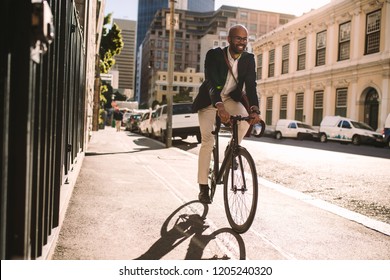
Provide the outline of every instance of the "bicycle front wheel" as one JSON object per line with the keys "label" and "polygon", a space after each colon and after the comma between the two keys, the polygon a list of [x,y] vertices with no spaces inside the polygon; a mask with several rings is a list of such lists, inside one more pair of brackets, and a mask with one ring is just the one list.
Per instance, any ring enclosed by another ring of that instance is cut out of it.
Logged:
{"label": "bicycle front wheel", "polygon": [[212,156],[209,168],[208,181],[208,182],[210,189],[210,197],[212,202],[215,194],[217,182],[216,183],[218,169],[219,165],[218,158],[218,154],[217,156],[218,151],[216,147],[215,145],[213,148]]}
{"label": "bicycle front wheel", "polygon": [[253,159],[247,150],[240,146],[233,160],[233,164],[230,163],[224,175],[224,201],[227,218],[232,229],[238,233],[243,233],[247,231],[252,224],[255,217],[257,207],[258,195],[258,184],[256,168]]}

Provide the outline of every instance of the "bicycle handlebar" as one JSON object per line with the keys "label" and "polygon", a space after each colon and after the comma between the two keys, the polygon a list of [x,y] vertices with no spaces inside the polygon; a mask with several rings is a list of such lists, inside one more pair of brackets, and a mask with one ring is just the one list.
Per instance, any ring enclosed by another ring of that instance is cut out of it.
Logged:
{"label": "bicycle handlebar", "polygon": [[[256,133],[253,136],[260,137],[264,134],[266,126],[265,122],[263,120],[259,120],[261,121],[253,126],[255,126]],[[248,116],[244,117],[240,115],[231,115],[230,118],[230,120],[234,122],[241,121],[248,121],[254,118],[250,116]],[[216,127],[214,131],[212,132],[214,135],[218,133],[220,130],[221,124],[221,120],[217,113],[216,115]],[[260,127],[260,128],[258,127],[259,125]]]}
{"label": "bicycle handlebar", "polygon": [[233,122],[234,120],[237,121],[243,121],[243,120],[247,121],[251,119],[252,119],[254,118],[249,116],[243,117],[240,115],[234,115],[236,116],[231,115],[230,118]]}

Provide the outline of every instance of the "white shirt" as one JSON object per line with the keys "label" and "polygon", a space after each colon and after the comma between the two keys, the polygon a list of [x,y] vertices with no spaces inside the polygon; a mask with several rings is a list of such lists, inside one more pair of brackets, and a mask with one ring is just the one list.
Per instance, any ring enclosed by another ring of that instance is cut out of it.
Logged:
{"label": "white shirt", "polygon": [[[237,84],[230,71],[231,70],[228,70],[227,77],[225,84],[221,92],[221,95],[229,95],[229,93],[233,91],[237,86]],[[230,53],[228,47],[227,54],[228,60],[232,68],[232,71],[236,79],[237,79],[238,75],[238,62],[241,56],[241,55],[236,59],[233,58]]]}

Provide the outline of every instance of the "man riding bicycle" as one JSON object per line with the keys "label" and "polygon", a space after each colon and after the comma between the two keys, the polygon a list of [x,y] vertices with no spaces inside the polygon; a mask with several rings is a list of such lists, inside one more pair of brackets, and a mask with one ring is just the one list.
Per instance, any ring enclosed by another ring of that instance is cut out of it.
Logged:
{"label": "man riding bicycle", "polygon": [[206,55],[205,64],[205,80],[200,87],[199,92],[194,101],[193,110],[198,113],[201,135],[201,144],[198,161],[198,183],[200,188],[199,199],[202,203],[211,203],[209,193],[208,178],[208,174],[212,151],[214,143],[214,137],[212,133],[215,120],[216,109],[223,123],[228,123],[231,115],[249,116],[246,108],[242,103],[242,93],[244,92],[247,96],[250,109],[250,115],[252,118],[249,123],[245,121],[240,122],[238,128],[238,139],[240,143],[248,131],[251,124],[255,124],[260,121],[258,97],[256,90],[256,81],[255,62],[254,55],[246,51],[248,39],[248,30],[242,25],[235,25],[230,28],[228,35],[228,40],[229,46],[222,49],[220,48],[210,49]]}

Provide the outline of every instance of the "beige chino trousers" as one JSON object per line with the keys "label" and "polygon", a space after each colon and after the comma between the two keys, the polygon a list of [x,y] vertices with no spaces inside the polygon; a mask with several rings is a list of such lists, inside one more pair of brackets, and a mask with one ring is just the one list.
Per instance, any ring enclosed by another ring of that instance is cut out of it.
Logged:
{"label": "beige chino trousers", "polygon": [[[198,111],[198,115],[202,140],[198,160],[198,184],[208,184],[208,175],[214,141],[214,136],[212,132],[215,126],[215,118],[217,109],[211,105],[207,107]],[[244,106],[239,102],[234,101],[234,100],[227,96],[223,96],[222,99],[225,109],[230,115],[234,115],[249,116]],[[241,142],[249,128],[249,124],[245,121],[241,121],[238,125],[238,137],[239,143]]]}

